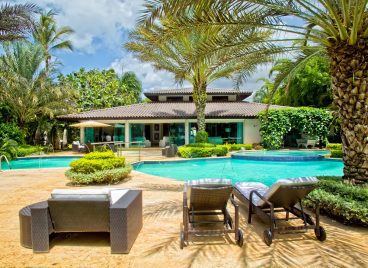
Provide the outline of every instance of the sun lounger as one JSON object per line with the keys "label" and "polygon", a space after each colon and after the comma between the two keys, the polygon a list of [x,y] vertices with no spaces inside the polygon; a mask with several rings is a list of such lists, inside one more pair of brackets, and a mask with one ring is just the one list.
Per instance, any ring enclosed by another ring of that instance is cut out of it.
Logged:
{"label": "sun lounger", "polygon": [[34,252],[49,252],[49,238],[52,233],[79,232],[106,232],[110,233],[111,253],[128,253],[130,250],[142,227],[142,190],[114,189],[88,189],[76,190],[62,189],[52,191],[51,198],[46,201],[33,204],[24,208],[19,212],[21,245],[25,247],[32,248]]}
{"label": "sun lounger", "polygon": [[[264,240],[267,245],[271,245],[273,239],[276,231],[279,233],[287,233],[305,231],[309,229],[314,229],[317,240],[324,241],[326,238],[326,233],[323,227],[320,226],[319,219],[319,208],[317,205],[315,212],[315,221],[303,210],[302,200],[313,190],[317,187],[318,178],[313,177],[298,178],[283,180],[279,180],[269,188],[262,183],[252,182],[243,182],[235,184],[233,194],[241,201],[249,203],[249,208],[248,223],[251,223],[252,214],[257,214],[261,220],[269,224],[269,229],[264,231]],[[298,226],[293,225],[281,226],[277,223],[284,220],[295,220],[297,219],[302,220],[303,224]],[[286,212],[286,218],[278,218],[275,214],[279,212]],[[291,218],[290,214],[296,216]]]}
{"label": "sun lounger", "polygon": [[[188,241],[189,235],[204,236],[218,236],[234,232],[236,241],[239,246],[243,246],[243,234],[239,227],[239,215],[238,206],[234,199],[231,196],[232,188],[231,180],[221,179],[203,179],[197,180],[187,181],[184,186],[183,197],[183,224],[181,225],[180,242],[181,250],[185,246]],[[227,209],[227,204],[230,199],[235,208],[235,224]],[[213,220],[213,216],[220,216],[224,216],[222,220],[217,217]],[[208,217],[212,217],[212,219],[207,219]],[[221,224],[221,228],[217,227]]]}

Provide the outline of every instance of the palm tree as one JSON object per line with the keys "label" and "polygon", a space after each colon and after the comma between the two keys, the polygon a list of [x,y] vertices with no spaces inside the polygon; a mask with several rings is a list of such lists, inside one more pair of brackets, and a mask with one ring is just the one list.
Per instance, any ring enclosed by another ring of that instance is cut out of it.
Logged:
{"label": "palm tree", "polygon": [[31,29],[32,19],[32,15],[39,10],[37,6],[33,4],[18,4],[14,5],[6,4],[2,4],[0,7],[0,42],[12,41],[24,38],[29,30]]}
{"label": "palm tree", "polygon": [[[68,102],[72,100],[71,96],[72,91],[67,88],[63,88],[55,85],[47,75],[42,65],[44,60],[42,47],[40,45],[31,43],[26,41],[22,41],[9,44],[3,46],[4,51],[4,55],[0,57],[0,69],[2,73],[0,77],[0,102],[6,103],[17,118],[19,127],[24,129],[27,123],[40,121],[41,118],[46,117],[51,118],[60,113],[65,113],[68,108]],[[51,64],[50,72],[54,71]]]}
{"label": "palm tree", "polygon": [[[172,37],[164,35],[172,21],[161,18],[160,21],[150,25],[141,23],[131,35],[132,41],[127,43],[125,47],[134,52],[140,60],[152,63],[155,68],[159,70],[165,70],[174,74],[175,80],[180,83],[187,81],[191,83],[193,87],[193,99],[196,109],[198,131],[205,131],[205,110],[207,98],[206,91],[207,85],[216,80],[222,78],[228,78],[237,73],[243,79],[252,72],[255,71],[258,64],[269,62],[271,59],[267,53],[261,55],[256,53],[243,56],[246,51],[250,49],[250,42],[239,47],[236,52],[231,48],[228,50],[219,50],[212,54],[199,57],[197,54],[203,44],[207,46],[213,40],[223,40],[229,38],[234,33],[230,32],[226,33],[219,29],[213,31],[208,35],[203,35],[198,32],[193,31],[183,35]],[[258,31],[251,29],[241,34],[246,35],[251,40],[266,40],[272,34],[268,31]],[[162,36],[166,36],[163,41]],[[241,69],[242,73],[238,73]],[[240,57],[242,61],[238,60]]]}
{"label": "palm tree", "polygon": [[140,102],[141,100],[142,84],[134,72],[124,72],[119,79],[120,79],[120,83],[126,87],[127,88],[127,92],[131,97],[131,102],[134,103],[137,101]]}
{"label": "palm tree", "polygon": [[42,46],[44,57],[45,66],[46,74],[49,70],[50,61],[52,56],[52,52],[56,50],[61,50],[66,49],[73,50],[72,44],[70,40],[64,40],[64,38],[74,32],[70,27],[64,26],[60,28],[57,28],[55,17],[56,13],[52,10],[42,13],[40,17],[38,22],[34,24],[33,29],[33,36],[36,42],[37,42]]}
{"label": "palm tree", "polygon": [[261,78],[256,81],[257,82],[262,81],[263,83],[263,84],[256,92],[253,99],[254,102],[263,103],[272,103],[273,92],[274,84],[269,79],[265,78]]}
{"label": "palm tree", "polygon": [[[171,32],[182,32],[190,28],[198,28],[204,32],[214,27],[242,31],[244,27],[255,26],[275,31],[286,33],[293,36],[287,40],[309,41],[293,47],[285,43],[286,39],[283,34],[275,37],[273,41],[284,45],[284,50],[288,51],[306,48],[307,42],[315,48],[323,50],[328,56],[331,62],[332,87],[334,104],[338,110],[338,114],[341,120],[341,132],[344,154],[344,178],[354,183],[368,182],[368,94],[367,90],[368,70],[368,19],[367,0],[299,0],[291,1],[269,0],[236,0],[232,1],[210,0],[201,0],[197,1],[189,0],[176,1],[164,0],[147,3],[147,11],[142,17],[145,21],[152,22],[155,17],[170,13],[172,17],[176,18],[171,26]],[[306,26],[295,24],[291,17],[297,18],[304,22]],[[189,10],[196,10],[194,17],[184,14]]]}

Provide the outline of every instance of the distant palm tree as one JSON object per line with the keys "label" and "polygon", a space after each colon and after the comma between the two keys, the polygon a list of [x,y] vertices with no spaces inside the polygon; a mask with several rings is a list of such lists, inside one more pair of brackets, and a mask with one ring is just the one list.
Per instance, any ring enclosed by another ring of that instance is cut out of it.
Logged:
{"label": "distant palm tree", "polygon": [[42,13],[40,17],[38,22],[34,23],[33,30],[33,36],[36,41],[42,46],[44,57],[46,74],[49,70],[50,61],[54,50],[61,50],[66,49],[73,50],[72,44],[70,40],[64,40],[64,38],[74,32],[71,28],[66,26],[59,28],[57,28],[55,17],[56,13],[52,10]]}
{"label": "distant palm tree", "polygon": [[219,50],[214,53],[203,56],[197,56],[197,53],[206,42],[212,40],[223,40],[234,37],[231,32],[223,32],[219,29],[212,31],[211,34],[203,35],[195,31],[175,37],[165,36],[166,31],[170,25],[170,21],[160,20],[162,21],[149,25],[142,22],[135,31],[131,33],[131,42],[126,43],[125,47],[134,52],[140,60],[147,62],[151,62],[156,69],[161,70],[165,70],[173,74],[177,82],[189,81],[193,87],[193,101],[196,108],[198,131],[205,131],[205,109],[207,100],[207,96],[206,92],[208,84],[220,78],[230,78],[236,74],[243,79],[251,73],[255,71],[258,65],[264,63],[271,61],[269,53],[257,54],[259,53],[245,53],[251,46],[256,47],[256,44],[252,45],[250,41],[267,40],[272,34],[268,31],[258,31],[252,28],[242,34],[249,38],[249,42],[235,48],[231,48],[224,50]]}
{"label": "distant palm tree", "polygon": [[[283,34],[274,37],[273,42],[284,45],[284,51],[295,51],[299,49],[305,49],[307,42],[302,43],[298,46],[291,47],[287,42],[294,41],[308,41],[310,46],[323,50],[328,56],[331,62],[332,89],[334,104],[338,110],[338,114],[341,120],[341,136],[343,144],[344,178],[356,183],[366,183],[368,179],[368,94],[367,86],[368,80],[368,0],[297,0],[293,1],[279,0],[235,0],[231,1],[213,0],[183,0],[179,1],[167,0],[148,1],[146,10],[141,19],[149,24],[153,22],[155,18],[169,14],[171,18],[171,33],[181,34],[189,29],[198,28],[204,34],[213,28],[221,27],[228,30],[241,32],[248,27],[253,26],[289,34],[289,39]],[[307,25],[301,25],[289,18],[295,17]],[[238,43],[247,41],[239,38]],[[226,47],[226,43],[221,45]],[[191,15],[194,11],[195,16]]]}
{"label": "distant palm tree", "polygon": [[40,10],[38,8],[35,4],[21,4],[11,5],[7,3],[0,6],[0,42],[12,41],[24,38],[29,30],[31,29],[33,12],[34,13]]}
{"label": "distant palm tree", "polygon": [[125,85],[127,89],[127,95],[130,95],[131,97],[132,103],[134,103],[141,100],[142,84],[134,72],[124,72],[120,77],[120,83],[121,81],[122,85]]}
{"label": "distant palm tree", "polygon": [[253,101],[259,103],[272,103],[273,92],[274,84],[269,79],[265,78],[261,78],[256,81],[257,82],[262,81],[263,83],[263,84],[255,93],[254,98],[253,96]]}

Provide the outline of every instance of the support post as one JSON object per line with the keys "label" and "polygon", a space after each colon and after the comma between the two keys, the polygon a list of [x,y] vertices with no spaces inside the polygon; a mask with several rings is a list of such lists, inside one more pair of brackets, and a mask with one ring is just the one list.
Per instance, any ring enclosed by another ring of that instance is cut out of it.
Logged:
{"label": "support post", "polygon": [[82,127],[80,129],[80,143],[83,144],[86,142],[84,140],[85,136],[85,129],[86,128]]}
{"label": "support post", "polygon": [[125,122],[125,148],[129,148],[130,138],[130,126],[129,122]]}
{"label": "support post", "polygon": [[190,143],[189,136],[190,135],[189,122],[188,120],[185,120],[185,143],[186,145]]}

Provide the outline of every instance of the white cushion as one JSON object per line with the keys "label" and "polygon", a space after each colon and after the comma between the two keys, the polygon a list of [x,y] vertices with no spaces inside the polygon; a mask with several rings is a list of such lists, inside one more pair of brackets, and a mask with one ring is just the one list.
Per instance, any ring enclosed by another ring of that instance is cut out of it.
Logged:
{"label": "white cushion", "polygon": [[113,204],[115,203],[123,197],[129,190],[129,189],[116,188],[107,189],[109,190],[110,199],[110,203]]}
{"label": "white cushion", "polygon": [[184,191],[188,192],[187,193],[187,197],[189,198],[190,197],[191,189],[192,186],[225,186],[232,185],[232,181],[229,179],[224,179],[220,178],[216,179],[210,178],[203,178],[205,179],[193,180],[189,180],[185,182],[184,187]]}
{"label": "white cushion", "polygon": [[106,189],[54,189],[51,194],[52,199],[65,200],[77,199],[86,200],[101,200],[105,201],[109,200],[109,191]]}
{"label": "white cushion", "polygon": [[[265,193],[269,188],[265,184],[257,182],[239,182],[241,183],[236,183],[234,186],[241,194],[249,200],[250,200],[250,195],[251,191],[256,190],[263,196]],[[255,204],[257,206],[262,206],[264,203],[265,202],[256,195],[254,193],[252,197],[253,204]]]}

